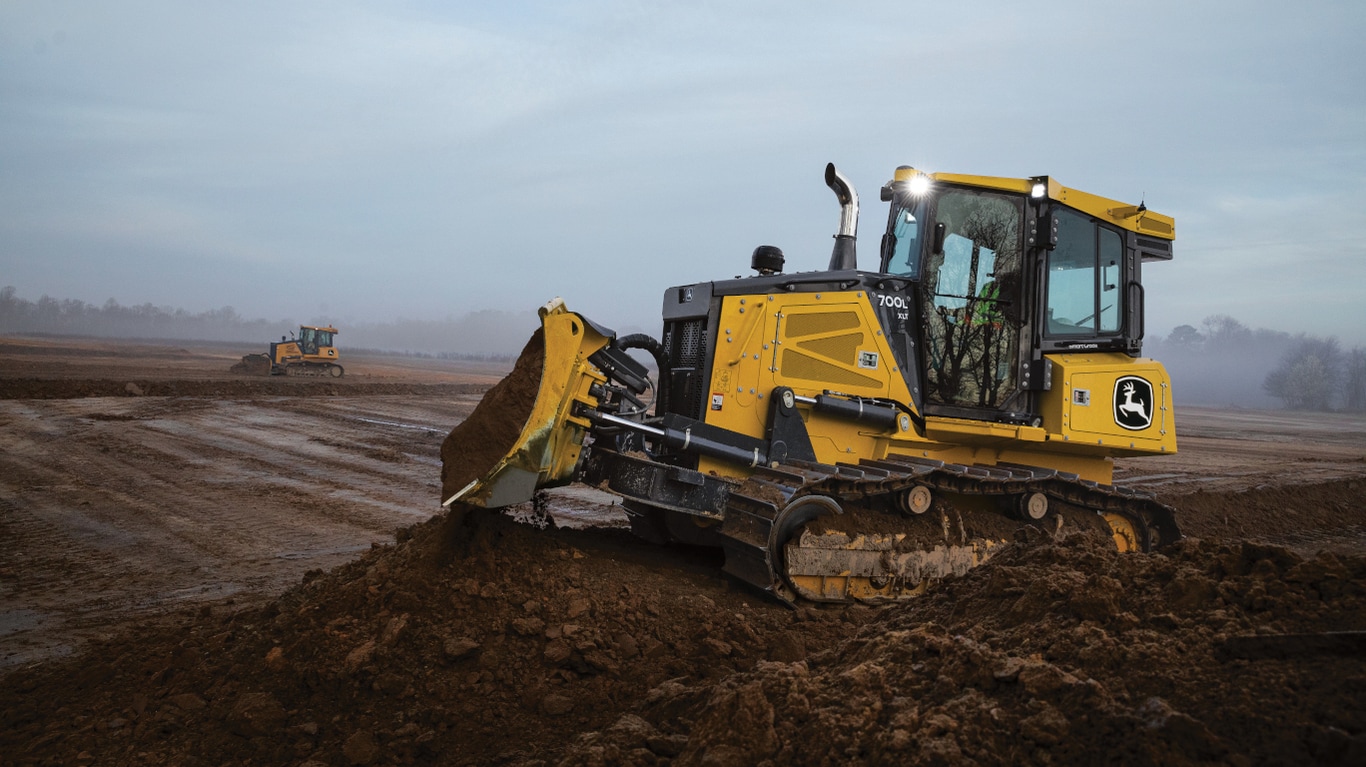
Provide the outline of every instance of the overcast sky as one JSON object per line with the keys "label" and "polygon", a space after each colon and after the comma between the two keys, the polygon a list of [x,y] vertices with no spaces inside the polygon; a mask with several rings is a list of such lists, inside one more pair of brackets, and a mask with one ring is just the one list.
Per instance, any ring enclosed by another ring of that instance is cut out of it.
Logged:
{"label": "overcast sky", "polygon": [[1366,7],[1364,2],[856,2],[278,2],[0,2],[0,286],[14,285],[20,298],[52,297],[204,310],[232,305],[243,316],[350,322],[456,317],[479,309],[528,311],[557,295],[605,325],[658,331],[660,298],[669,285],[748,274],[750,253],[760,243],[783,247],[790,272],[825,267],[840,213],[822,178],[825,162],[835,162],[861,193],[861,266],[873,269],[886,211],[877,190],[902,163],[933,171],[1009,176],[1051,175],[1066,185],[1148,207],[1177,218],[1176,259],[1145,271],[1150,335],[1226,313],[1251,326],[1335,336],[1347,346],[1366,344]]}

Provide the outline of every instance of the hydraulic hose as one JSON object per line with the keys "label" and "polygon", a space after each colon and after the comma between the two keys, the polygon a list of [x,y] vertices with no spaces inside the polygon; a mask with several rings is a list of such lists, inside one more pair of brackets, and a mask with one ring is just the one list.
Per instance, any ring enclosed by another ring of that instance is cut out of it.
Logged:
{"label": "hydraulic hose", "polygon": [[669,373],[671,366],[667,350],[654,338],[646,334],[639,333],[622,336],[616,340],[616,346],[622,349],[642,349],[650,353],[655,360],[659,371],[657,388],[658,403],[668,403],[668,389]]}

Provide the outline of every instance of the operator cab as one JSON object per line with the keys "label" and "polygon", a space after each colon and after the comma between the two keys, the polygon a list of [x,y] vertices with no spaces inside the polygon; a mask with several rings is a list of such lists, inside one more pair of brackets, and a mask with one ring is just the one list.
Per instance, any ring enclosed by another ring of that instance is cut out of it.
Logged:
{"label": "operator cab", "polygon": [[1037,409],[1032,393],[1048,389],[1048,355],[1080,352],[1119,352],[1138,357],[1144,333],[1141,262],[1172,257],[1173,219],[1152,212],[1064,187],[1048,178],[1019,179],[924,173],[903,166],[883,191],[883,199],[891,203],[887,228],[882,242],[880,272],[909,279],[919,310],[919,360],[926,412],[945,416],[1026,422]]}
{"label": "operator cab", "polygon": [[317,355],[320,349],[332,347],[336,329],[331,327],[301,326],[298,342],[301,350],[304,354]]}

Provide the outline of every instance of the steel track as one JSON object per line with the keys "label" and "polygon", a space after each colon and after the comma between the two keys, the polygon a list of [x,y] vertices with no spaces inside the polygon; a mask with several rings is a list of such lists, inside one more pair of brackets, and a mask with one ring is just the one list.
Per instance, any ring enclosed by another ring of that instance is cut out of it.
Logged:
{"label": "steel track", "polygon": [[[865,460],[853,466],[800,462],[758,470],[727,495],[720,532],[726,555],[724,571],[790,604],[799,594],[785,570],[785,551],[805,525],[819,516],[839,512],[839,507],[854,504],[909,515],[904,498],[916,487],[926,488],[936,497],[978,497],[1003,501],[997,505],[1008,510],[1037,492],[1050,500],[1050,508],[1059,508],[1038,521],[1019,514],[1018,523],[1062,524],[1061,508],[1120,519],[1129,524],[1132,547],[1146,551],[1170,544],[1180,537],[1173,510],[1144,491],[1092,482],[1061,471],[1012,465],[972,466],[904,456],[893,456],[880,461]],[[949,546],[945,555],[958,557],[953,572],[985,560],[987,553],[965,550],[954,551]],[[923,590],[922,583],[905,583],[900,590],[908,593]],[[837,587],[829,601],[857,601],[857,597],[840,595]],[[974,550],[1004,541],[979,541]],[[967,513],[1010,513],[975,510]],[[963,565],[965,556],[974,561]]]}

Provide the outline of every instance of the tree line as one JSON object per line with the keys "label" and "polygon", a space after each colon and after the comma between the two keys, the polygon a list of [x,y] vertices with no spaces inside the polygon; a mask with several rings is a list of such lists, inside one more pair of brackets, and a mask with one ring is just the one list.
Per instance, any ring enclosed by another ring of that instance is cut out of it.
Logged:
{"label": "tree line", "polygon": [[[1178,402],[1218,406],[1269,407],[1324,411],[1366,411],[1366,349],[1343,349],[1336,339],[1251,328],[1224,314],[1204,319],[1200,326],[1180,325],[1164,338],[1148,338],[1143,353],[1162,361],[1171,373]],[[19,298],[11,285],[0,289],[0,333],[80,335],[97,337],[238,342],[258,347],[299,326],[297,322],[242,318],[231,306],[197,313],[151,305],[123,306],[111,298],[101,306],[43,296],[35,302]],[[455,357],[504,357],[515,355],[537,325],[535,314],[482,311],[440,321],[406,320],[343,326],[340,339],[344,346],[390,352]],[[307,324],[333,324],[330,318],[317,317]]]}
{"label": "tree line", "polygon": [[1277,404],[1293,410],[1366,412],[1366,348],[1343,349],[1336,338],[1252,328],[1225,314],[1206,318],[1199,329],[1191,325],[1179,325],[1165,338],[1146,340],[1144,354],[1163,361],[1172,375],[1177,400],[1197,404],[1256,407]]}
{"label": "tree line", "polygon": [[254,338],[267,339],[281,324],[261,319],[251,320],[242,317],[230,306],[194,314],[178,309],[156,307],[149,303],[137,306],[123,306],[111,298],[102,307],[71,299],[58,299],[45,295],[35,302],[19,298],[14,287],[7,286],[0,290],[0,331],[19,334],[30,333],[126,338],[154,338],[217,341],[236,341]]}
{"label": "tree line", "polygon": [[[0,333],[66,335],[132,339],[153,339],[243,343],[250,352],[298,329],[300,323],[290,320],[247,319],[229,306],[197,313],[149,304],[125,306],[110,298],[102,306],[69,299],[57,299],[44,295],[35,302],[18,297],[12,285],[0,289]],[[310,318],[304,324],[339,326],[339,342],[345,348],[445,357],[472,358],[503,358],[515,356],[537,325],[535,311],[520,314],[492,311],[481,311],[439,321],[401,320],[392,322],[337,325],[336,318],[323,316]]]}

